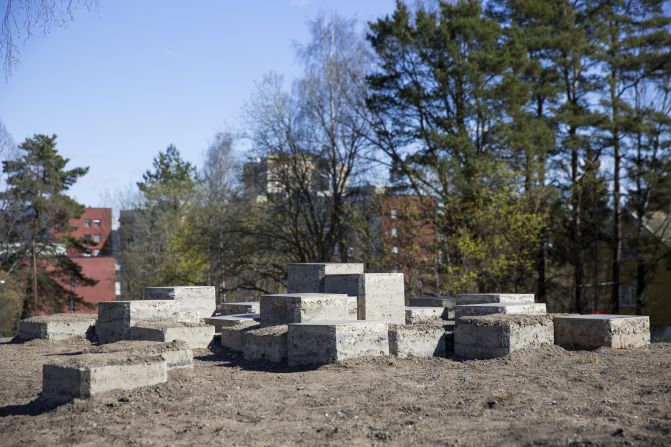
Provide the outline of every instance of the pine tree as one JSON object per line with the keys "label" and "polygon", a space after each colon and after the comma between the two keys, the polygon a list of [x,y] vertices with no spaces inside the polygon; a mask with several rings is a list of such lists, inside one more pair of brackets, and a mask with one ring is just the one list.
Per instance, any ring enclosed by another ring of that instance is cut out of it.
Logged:
{"label": "pine tree", "polygon": [[56,136],[36,135],[25,140],[19,147],[19,155],[16,159],[3,161],[3,171],[7,177],[7,190],[0,196],[7,206],[3,217],[8,236],[2,260],[3,269],[19,277],[29,278],[26,288],[27,292],[23,305],[22,316],[26,317],[38,312],[62,310],[66,302],[73,296],[78,303],[83,303],[82,299],[73,294],[71,287],[82,285],[93,285],[97,282],[84,276],[80,267],[66,256],[66,249],[71,247],[83,251],[85,243],[70,236],[73,229],[69,223],[71,219],[79,218],[85,208],[66,194],[70,187],[82,176],[88,172],[88,168],[79,168],[66,169],[69,160],[59,155],[56,149]]}

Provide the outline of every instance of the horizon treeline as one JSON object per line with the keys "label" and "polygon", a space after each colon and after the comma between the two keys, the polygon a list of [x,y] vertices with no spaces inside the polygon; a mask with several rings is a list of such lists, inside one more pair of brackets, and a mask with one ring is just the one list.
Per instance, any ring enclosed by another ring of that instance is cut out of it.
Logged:
{"label": "horizon treeline", "polygon": [[[216,136],[200,169],[183,159],[174,145],[159,153],[138,184],[138,194],[121,200],[121,279],[123,299],[140,299],[145,285],[215,284],[222,300],[243,299],[282,290],[288,262],[365,262],[369,271],[404,271],[408,295],[480,292],[532,292],[553,311],[620,312],[623,301],[638,314],[647,311],[646,293],[663,263],[671,259],[671,21],[662,1],[471,0],[422,2],[411,6],[399,0],[393,13],[364,25],[339,16],[322,16],[310,22],[310,39],[296,49],[303,73],[289,84],[277,73],[264,75],[244,110],[246,135],[254,149],[246,154],[262,161],[246,164],[235,156],[236,137],[226,132]],[[409,208],[398,213],[403,234],[391,236],[383,222],[391,203]],[[271,172],[265,190],[252,193],[254,165]],[[380,177],[389,179],[385,192],[370,193]],[[389,238],[396,238],[396,250],[390,250]]]}

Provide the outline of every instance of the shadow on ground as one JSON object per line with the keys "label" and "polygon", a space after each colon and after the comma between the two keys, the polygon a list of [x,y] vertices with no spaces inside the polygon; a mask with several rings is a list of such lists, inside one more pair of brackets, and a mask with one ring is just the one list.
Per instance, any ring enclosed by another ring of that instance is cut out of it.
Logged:
{"label": "shadow on ground", "polygon": [[11,405],[0,407],[0,417],[14,416],[21,415],[36,416],[50,411],[62,405],[67,404],[70,400],[66,401],[56,402],[48,401],[42,397],[38,397],[38,398],[28,403],[19,405]]}
{"label": "shadow on ground", "polygon": [[292,367],[287,364],[286,360],[281,363],[275,363],[264,360],[245,360],[241,353],[232,352],[224,349],[219,346],[209,346],[210,353],[199,356],[194,354],[194,360],[206,362],[212,362],[221,363],[222,367],[243,369],[244,370],[279,373],[294,373],[318,370],[322,365],[302,366]]}

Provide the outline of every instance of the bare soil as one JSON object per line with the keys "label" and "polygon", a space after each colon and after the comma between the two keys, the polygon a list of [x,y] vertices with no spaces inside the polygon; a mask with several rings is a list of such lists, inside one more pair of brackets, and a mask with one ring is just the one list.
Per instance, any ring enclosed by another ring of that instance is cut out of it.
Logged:
{"label": "bare soil", "polygon": [[557,347],[518,353],[498,360],[466,361],[439,358],[403,360],[389,357],[348,361],[311,370],[298,370],[245,361],[216,349],[196,351],[194,370],[172,370],[167,384],[125,392],[115,392],[89,400],[76,400],[54,408],[40,400],[42,362],[55,355],[86,351],[92,347],[84,340],[53,342],[37,340],[22,344],[0,343],[0,445],[108,445],[309,445],[528,445],[535,446],[558,445],[584,446],[607,445],[671,445],[671,343],[658,343],[639,350],[609,350],[569,352]]}

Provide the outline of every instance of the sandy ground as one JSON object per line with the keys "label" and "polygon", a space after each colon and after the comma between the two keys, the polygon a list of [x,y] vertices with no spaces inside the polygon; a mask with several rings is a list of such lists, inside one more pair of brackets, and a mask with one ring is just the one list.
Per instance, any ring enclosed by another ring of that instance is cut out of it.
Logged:
{"label": "sandy ground", "polygon": [[171,371],[169,383],[133,391],[113,393],[89,400],[77,400],[55,408],[46,408],[38,398],[41,387],[41,363],[50,356],[88,349],[88,341],[49,342],[37,340],[22,344],[0,344],[0,445],[143,445],[378,445],[561,445],[584,446],[607,445],[671,445],[671,343],[658,343],[641,350],[601,350],[590,352],[569,352],[557,347],[518,353],[503,359],[484,361],[459,361],[438,358],[400,360],[392,357],[363,359],[301,371],[246,362],[222,352],[196,351],[195,369]]}

